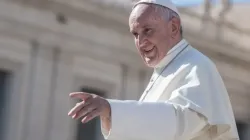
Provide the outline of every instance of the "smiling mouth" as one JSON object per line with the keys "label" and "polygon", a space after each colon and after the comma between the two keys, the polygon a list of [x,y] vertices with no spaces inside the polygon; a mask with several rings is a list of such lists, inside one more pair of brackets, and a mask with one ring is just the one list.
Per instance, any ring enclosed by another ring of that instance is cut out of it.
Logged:
{"label": "smiling mouth", "polygon": [[144,50],[144,57],[149,58],[153,58],[155,54],[155,48],[156,50],[155,46],[153,47],[149,50]]}
{"label": "smiling mouth", "polygon": [[154,45],[151,49],[147,50],[144,51],[147,53],[151,52],[154,48],[155,47]]}

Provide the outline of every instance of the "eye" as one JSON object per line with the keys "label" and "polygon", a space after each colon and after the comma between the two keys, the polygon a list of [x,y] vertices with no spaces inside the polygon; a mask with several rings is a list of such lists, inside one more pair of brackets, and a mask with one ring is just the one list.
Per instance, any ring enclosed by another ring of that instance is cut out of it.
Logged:
{"label": "eye", "polygon": [[138,36],[138,33],[134,32],[132,32],[133,36],[136,37]]}
{"label": "eye", "polygon": [[144,31],[146,35],[150,35],[152,31],[152,29],[148,28],[147,27]]}

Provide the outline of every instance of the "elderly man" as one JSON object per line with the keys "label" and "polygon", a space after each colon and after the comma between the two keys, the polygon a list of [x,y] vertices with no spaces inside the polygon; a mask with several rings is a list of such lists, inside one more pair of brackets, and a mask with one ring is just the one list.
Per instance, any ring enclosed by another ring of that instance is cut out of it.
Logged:
{"label": "elderly man", "polygon": [[78,98],[83,101],[79,103],[68,113],[73,119],[83,118],[81,122],[85,123],[97,116],[100,116],[101,120],[103,134],[106,139],[115,140],[121,139],[128,140],[239,140],[238,136],[233,113],[227,92],[222,80],[214,64],[205,56],[191,46],[187,41],[182,38],[182,30],[180,17],[176,7],[172,4],[170,0],[142,0],[135,4],[131,13],[129,20],[130,31],[133,34],[136,46],[142,58],[147,66],[154,68],[154,72],[148,85],[139,101],[126,101],[105,99],[99,96],[89,93],[71,93],[70,96]]}

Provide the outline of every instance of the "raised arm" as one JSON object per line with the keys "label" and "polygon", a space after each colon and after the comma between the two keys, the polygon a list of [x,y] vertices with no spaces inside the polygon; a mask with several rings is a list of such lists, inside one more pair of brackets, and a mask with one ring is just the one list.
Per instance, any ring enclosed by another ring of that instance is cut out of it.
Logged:
{"label": "raised arm", "polygon": [[176,78],[174,78],[179,80],[172,83],[178,83],[172,92],[170,98],[166,99],[166,102],[147,102],[127,101],[109,100],[111,108],[111,128],[109,132],[105,137],[111,140],[125,138],[125,139],[146,140],[172,140],[185,138],[187,139],[194,136],[206,126],[213,128],[216,128],[213,134],[213,137],[220,137],[227,139],[237,138],[236,134],[231,136],[231,131],[236,131],[233,122],[234,119],[228,95],[222,80],[215,67],[215,66],[210,63],[204,65],[202,62],[197,64],[192,64],[188,65],[181,70]]}
{"label": "raised arm", "polygon": [[203,117],[189,109],[179,105],[175,105],[171,103],[167,102],[149,102],[127,101],[113,100],[109,100],[111,107],[111,129],[108,131],[103,128],[102,131],[106,139],[111,139],[109,140],[118,139],[127,139],[150,140],[173,140],[178,137],[189,137],[200,130],[206,125],[206,121]]}

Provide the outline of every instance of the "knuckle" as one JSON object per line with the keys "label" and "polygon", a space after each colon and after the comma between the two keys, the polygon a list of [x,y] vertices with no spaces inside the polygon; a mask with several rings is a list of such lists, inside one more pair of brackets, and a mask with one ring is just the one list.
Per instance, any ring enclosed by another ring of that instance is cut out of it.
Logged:
{"label": "knuckle", "polygon": [[93,99],[94,98],[98,98],[99,96],[95,94],[92,94]]}
{"label": "knuckle", "polygon": [[92,118],[93,117],[93,113],[92,113],[88,115],[88,118]]}
{"label": "knuckle", "polygon": [[97,113],[93,112],[89,114],[88,117],[89,118],[93,118],[96,114]]}

